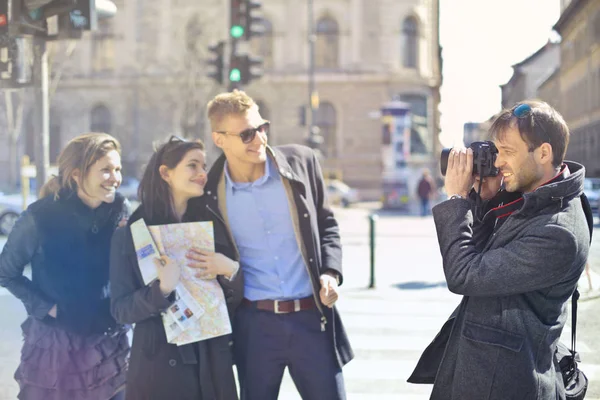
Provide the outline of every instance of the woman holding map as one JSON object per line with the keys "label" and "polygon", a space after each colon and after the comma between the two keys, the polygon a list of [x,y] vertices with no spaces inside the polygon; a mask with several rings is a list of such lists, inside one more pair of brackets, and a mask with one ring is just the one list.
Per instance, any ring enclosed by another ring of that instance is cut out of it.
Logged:
{"label": "woman holding map", "polygon": [[[183,329],[187,333],[185,322],[191,321],[190,332],[202,331],[203,326],[193,326],[194,323],[210,325],[215,321],[200,318],[193,322],[194,314],[210,313],[204,305],[212,299],[199,300],[200,307],[186,307],[190,296],[192,304],[202,294],[185,285],[187,268],[181,258],[165,256],[165,249],[173,239],[166,238],[169,227],[180,233],[196,221],[210,221],[213,215],[207,210],[204,216],[196,207],[193,215],[188,208],[188,201],[203,195],[206,181],[205,152],[203,143],[172,137],[169,141],[158,148],[149,161],[139,187],[140,206],[128,221],[128,226],[117,230],[114,234],[111,255],[112,312],[118,322],[125,323],[136,323],[127,381],[127,400],[142,400],[238,400],[237,391],[232,369],[231,330],[228,314],[241,302],[242,280],[235,254],[224,254],[219,244],[228,233],[214,230],[214,251],[196,249],[195,238],[180,240],[174,245],[186,248],[184,252],[192,250],[202,253],[205,261],[202,269],[193,270],[194,275],[202,277],[208,287],[211,282],[218,288],[215,298],[220,296],[228,330],[206,339],[197,336],[180,341],[171,337],[174,330]],[[151,259],[154,263],[152,270],[154,276],[148,276],[147,262]],[[190,291],[185,295],[179,290],[183,284]],[[143,233],[145,246],[139,245]],[[155,236],[161,231],[162,238]]]}
{"label": "woman holding map", "polygon": [[[93,133],[79,136],[69,142],[58,158],[58,175],[41,188],[40,199],[29,206],[21,215],[8,238],[0,257],[0,284],[22,301],[29,316],[22,325],[24,340],[20,364],[14,376],[20,387],[19,400],[103,400],[124,398],[126,358],[130,350],[125,327],[117,324],[110,313],[109,286],[109,259],[111,238],[118,224],[128,216],[126,200],[116,190],[122,181],[120,147],[116,139],[106,134]],[[31,264],[31,280],[23,274],[26,264]]]}

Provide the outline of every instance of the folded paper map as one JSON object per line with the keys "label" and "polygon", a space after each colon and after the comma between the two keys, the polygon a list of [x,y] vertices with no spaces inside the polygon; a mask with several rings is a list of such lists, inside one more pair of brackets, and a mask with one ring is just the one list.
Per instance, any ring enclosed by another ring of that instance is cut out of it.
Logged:
{"label": "folded paper map", "polygon": [[195,342],[231,333],[231,326],[222,289],[215,277],[211,279],[203,279],[196,277],[198,270],[187,266],[188,261],[185,256],[188,250],[193,247],[205,250],[214,251],[214,245],[213,226],[211,221],[178,223],[174,224],[147,226],[142,219],[130,224],[140,269],[145,285],[157,278],[156,266],[153,260],[161,254],[166,255],[180,266],[181,270],[180,282],[176,289],[176,301],[163,314],[163,321],[168,342],[179,345]]}

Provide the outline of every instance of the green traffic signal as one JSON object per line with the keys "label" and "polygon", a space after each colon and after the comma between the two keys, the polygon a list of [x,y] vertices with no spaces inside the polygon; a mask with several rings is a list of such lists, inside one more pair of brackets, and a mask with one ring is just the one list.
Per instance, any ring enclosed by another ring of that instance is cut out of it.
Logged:
{"label": "green traffic signal", "polygon": [[237,39],[238,38],[242,37],[244,34],[244,29],[242,26],[238,25],[235,25],[231,27],[230,32],[232,37]]}
{"label": "green traffic signal", "polygon": [[241,73],[239,69],[237,68],[232,68],[230,72],[230,76],[229,78],[231,82],[240,82],[241,78]]}

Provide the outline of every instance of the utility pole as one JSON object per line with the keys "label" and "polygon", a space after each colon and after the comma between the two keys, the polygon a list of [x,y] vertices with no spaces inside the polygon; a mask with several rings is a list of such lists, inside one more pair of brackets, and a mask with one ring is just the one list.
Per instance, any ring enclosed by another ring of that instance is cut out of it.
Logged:
{"label": "utility pole", "polygon": [[318,155],[321,155],[320,145],[322,144],[323,138],[320,134],[320,130],[316,123],[316,116],[319,105],[319,97],[315,87],[315,49],[316,35],[314,29],[314,0],[307,0],[308,10],[308,32],[309,54],[308,83],[309,81],[309,105],[310,109],[309,116],[309,134],[307,140],[307,144],[316,151]]}
{"label": "utility pole", "polygon": [[34,57],[33,76],[35,96],[35,132],[37,133],[35,151],[36,177],[36,189],[38,193],[40,189],[46,182],[48,178],[49,158],[49,126],[48,67],[48,55],[46,41],[45,37],[34,36],[33,40],[34,48]]}
{"label": "utility pole", "polygon": [[316,110],[314,102],[315,86],[315,70],[315,43],[316,39],[314,29],[314,13],[313,0],[308,0],[308,30],[309,52],[309,92],[310,117],[309,130],[309,135],[313,136],[316,116]]}

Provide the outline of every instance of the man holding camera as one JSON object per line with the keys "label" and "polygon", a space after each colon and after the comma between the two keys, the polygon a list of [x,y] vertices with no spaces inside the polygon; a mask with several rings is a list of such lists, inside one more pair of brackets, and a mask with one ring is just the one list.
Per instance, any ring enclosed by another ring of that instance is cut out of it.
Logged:
{"label": "man holding camera", "polygon": [[453,149],[449,154],[445,185],[449,199],[434,207],[433,211],[447,284],[451,291],[464,296],[460,304],[422,356],[409,381],[413,383],[434,383],[431,399],[458,400],[565,399],[564,385],[555,358],[556,347],[567,317],[567,303],[574,291],[588,256],[590,233],[587,219],[592,216],[589,205],[581,199],[585,168],[580,164],[563,161],[569,140],[569,130],[560,114],[546,103],[528,100],[500,113],[489,130],[498,152],[494,164],[498,171],[487,171],[491,176],[486,176],[481,168],[477,177],[473,175],[474,158],[472,149]]}

